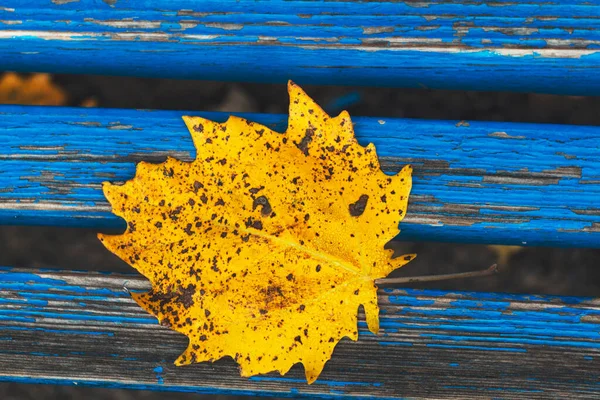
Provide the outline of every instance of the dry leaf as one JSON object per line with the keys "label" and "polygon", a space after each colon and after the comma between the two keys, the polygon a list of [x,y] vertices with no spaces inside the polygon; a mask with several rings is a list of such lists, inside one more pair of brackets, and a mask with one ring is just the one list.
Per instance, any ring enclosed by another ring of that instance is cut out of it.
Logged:
{"label": "dry leaf", "polygon": [[520,246],[495,245],[494,245],[487,245],[488,249],[495,253],[497,262],[500,266],[506,266],[513,255],[523,250],[524,248]]}
{"label": "dry leaf", "polygon": [[296,85],[291,82],[288,87],[291,100],[288,130],[282,135],[264,126],[233,116],[225,123],[217,123],[198,117],[184,117],[197,150],[197,158],[189,164],[169,157],[163,164],[138,163],[136,177],[121,186],[105,183],[104,192],[115,213],[127,220],[128,228],[122,236],[98,235],[105,246],[139,271],[152,282],[152,291],[133,295],[135,300],[163,324],[190,337],[189,347],[176,361],[177,365],[216,360],[229,355],[236,360],[244,377],[278,370],[283,375],[296,363],[303,362],[309,384],[318,377],[338,341],[345,336],[357,341],[357,309],[364,305],[368,328],[376,334],[379,327],[377,296],[374,281],[413,259],[414,254],[391,259],[392,252],[383,246],[399,233],[398,224],[405,214],[411,183],[411,167],[407,166],[396,176],[382,173],[373,144],[363,147],[357,143],[349,115],[345,112],[332,119]]}
{"label": "dry leaf", "polygon": [[93,107],[97,107],[98,105],[98,100],[94,97],[91,97],[84,99],[80,105],[82,107],[90,108]]}
{"label": "dry leaf", "polygon": [[33,74],[29,77],[22,78],[17,74],[9,72],[4,74],[0,79],[0,104],[42,105],[63,105],[66,101],[66,95],[62,89],[52,83],[49,74],[41,73]]}

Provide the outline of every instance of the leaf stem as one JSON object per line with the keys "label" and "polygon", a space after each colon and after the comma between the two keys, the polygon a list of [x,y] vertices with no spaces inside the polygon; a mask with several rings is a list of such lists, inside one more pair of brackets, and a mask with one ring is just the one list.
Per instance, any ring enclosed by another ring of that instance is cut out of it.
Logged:
{"label": "leaf stem", "polygon": [[497,264],[493,264],[488,268],[484,270],[449,274],[422,276],[411,277],[393,278],[379,279],[375,280],[375,285],[396,285],[410,283],[416,283],[437,281],[481,277],[493,275],[499,273]]}

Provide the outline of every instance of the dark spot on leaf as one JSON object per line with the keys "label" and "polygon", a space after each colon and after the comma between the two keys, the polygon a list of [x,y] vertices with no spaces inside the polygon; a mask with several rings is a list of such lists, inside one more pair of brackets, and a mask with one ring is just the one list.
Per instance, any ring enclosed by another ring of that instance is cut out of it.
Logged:
{"label": "dark spot on leaf", "polygon": [[263,195],[253,200],[253,212],[258,206],[262,206],[261,213],[263,216],[267,216],[271,214],[272,210],[271,206],[266,196]]}
{"label": "dark spot on leaf", "polygon": [[307,128],[305,132],[305,136],[303,137],[299,143],[295,143],[298,148],[299,149],[303,152],[305,156],[309,155],[308,147],[314,135],[314,129],[310,128]]}
{"label": "dark spot on leaf", "polygon": [[168,168],[167,170],[166,166],[164,169],[163,167],[163,174],[165,177],[169,177],[169,178],[174,176],[174,172],[173,168]]}
{"label": "dark spot on leaf", "polygon": [[199,189],[204,188],[204,185],[201,183],[197,181],[195,181],[193,185],[194,189],[194,193],[197,193]]}
{"label": "dark spot on leaf", "polygon": [[196,290],[196,286],[192,284],[189,284],[185,289],[182,285],[179,289],[178,297],[177,297],[176,301],[182,303],[182,304],[186,309],[190,307],[194,304],[193,295],[194,294]]}
{"label": "dark spot on leaf", "polygon": [[369,196],[364,194],[360,196],[360,197],[356,202],[349,205],[349,211],[351,216],[356,217],[360,216],[364,213]]}

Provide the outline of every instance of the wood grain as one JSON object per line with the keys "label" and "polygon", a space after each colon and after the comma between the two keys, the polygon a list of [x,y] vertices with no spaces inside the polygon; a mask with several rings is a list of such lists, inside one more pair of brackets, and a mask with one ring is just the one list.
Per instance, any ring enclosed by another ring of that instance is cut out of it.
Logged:
{"label": "wood grain", "polygon": [[242,379],[232,359],[177,368],[171,362],[186,348],[187,338],[161,326],[134,303],[124,289],[141,290],[148,288],[146,281],[139,276],[10,269],[0,269],[0,381],[113,387],[206,393],[334,397],[349,396],[375,398],[410,397],[449,398],[481,397],[524,398],[590,398],[599,396],[600,354],[600,300],[589,298],[529,296],[481,293],[454,293],[425,290],[383,290],[379,293],[382,332],[376,336],[368,332],[361,313],[359,317],[359,342],[342,340],[320,378],[311,386],[305,384],[302,368],[297,364],[285,378],[274,374]]}
{"label": "wood grain", "polygon": [[[355,129],[360,144],[375,143],[384,171],[394,173],[409,162],[415,167],[414,185],[406,218],[401,224],[400,239],[460,242],[583,247],[600,247],[600,161],[599,157],[600,127],[534,124],[355,118]],[[112,214],[101,190],[101,181],[121,182],[133,178],[137,161],[162,161],[168,155],[184,160],[192,160],[196,153],[181,116],[191,114],[222,121],[228,118],[226,114],[177,111],[137,111],[129,110],[1,106],[0,114],[0,224],[26,224],[85,227],[113,231],[125,228],[124,221]],[[286,115],[241,114],[249,119],[266,124],[283,133],[287,119]]]}
{"label": "wood grain", "polygon": [[284,82],[291,78],[299,83],[370,85],[456,89],[527,91],[585,95],[600,94],[600,75],[596,73],[600,57],[600,1],[564,0],[553,2],[542,0],[497,0],[367,1],[243,0],[234,2],[213,0],[3,0],[0,9],[0,70],[37,71],[265,82]]}

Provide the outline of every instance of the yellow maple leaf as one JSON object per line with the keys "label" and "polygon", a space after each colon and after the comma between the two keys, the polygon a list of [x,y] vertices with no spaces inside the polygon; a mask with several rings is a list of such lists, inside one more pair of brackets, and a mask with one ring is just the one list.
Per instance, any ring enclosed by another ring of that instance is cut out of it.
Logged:
{"label": "yellow maple leaf", "polygon": [[307,381],[311,383],[318,377],[335,346],[345,336],[357,341],[357,312],[360,305],[364,306],[368,327],[375,334],[379,328],[376,280],[413,259],[414,254],[391,259],[393,251],[384,248],[385,244],[399,233],[398,224],[405,214],[411,183],[411,167],[406,165],[398,175],[390,176],[382,173],[373,144],[362,147],[356,140],[347,111],[332,119],[296,85],[290,82],[288,86],[291,101],[288,129],[283,135],[264,126],[233,116],[223,124],[196,117],[183,117],[197,149],[197,158],[189,164],[170,157],[162,164],[139,163],[135,178],[120,186],[104,183],[104,192],[115,212],[129,223],[123,235],[98,235],[105,246],[139,271],[152,282],[152,291],[133,295],[134,299],[163,324],[190,337],[189,348],[174,362],[179,365],[216,360],[229,355],[240,365],[242,377],[277,371],[283,375],[297,362],[304,364]]}

